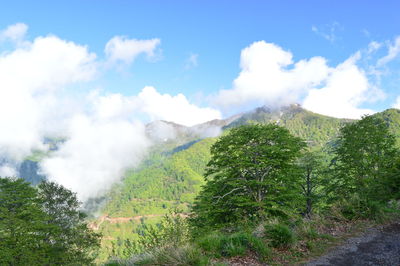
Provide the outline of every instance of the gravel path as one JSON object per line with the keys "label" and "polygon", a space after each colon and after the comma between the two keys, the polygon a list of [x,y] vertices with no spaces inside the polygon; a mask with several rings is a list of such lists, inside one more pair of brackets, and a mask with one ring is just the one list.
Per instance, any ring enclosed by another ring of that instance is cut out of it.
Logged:
{"label": "gravel path", "polygon": [[363,266],[367,265],[392,266],[400,266],[400,221],[386,226],[370,229],[361,236],[352,238],[346,241],[346,243],[336,248],[327,254],[306,264],[309,266],[323,266],[327,265],[350,266]]}

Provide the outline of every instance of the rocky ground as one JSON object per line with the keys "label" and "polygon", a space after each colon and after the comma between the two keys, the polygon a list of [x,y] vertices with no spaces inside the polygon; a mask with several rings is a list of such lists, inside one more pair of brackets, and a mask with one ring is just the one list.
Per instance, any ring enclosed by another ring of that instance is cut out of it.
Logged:
{"label": "rocky ground", "polygon": [[389,225],[379,227],[370,229],[360,236],[351,238],[346,241],[344,245],[339,246],[325,255],[314,260],[306,264],[308,266],[323,266],[327,265],[350,266],[363,266],[367,265],[392,266],[400,266],[400,222],[396,222]]}

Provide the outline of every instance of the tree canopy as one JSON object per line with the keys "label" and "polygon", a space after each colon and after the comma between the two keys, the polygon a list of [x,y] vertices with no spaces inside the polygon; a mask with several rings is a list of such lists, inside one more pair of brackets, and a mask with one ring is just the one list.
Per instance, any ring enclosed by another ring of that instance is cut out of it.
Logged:
{"label": "tree canopy", "polygon": [[276,125],[271,124],[267,125],[247,125],[232,129],[227,135],[221,137],[211,148],[211,159],[207,166],[205,175],[207,182],[198,196],[193,208],[195,214],[191,221],[195,223],[206,225],[207,221],[210,225],[224,224],[245,219],[251,220],[266,216],[275,216],[285,215],[293,206],[294,198],[298,197],[298,173],[295,161],[305,144],[301,139],[291,135],[288,130]]}
{"label": "tree canopy", "polygon": [[390,199],[394,192],[389,186],[397,176],[396,164],[398,161],[399,153],[395,145],[396,141],[394,136],[390,133],[387,123],[382,119],[375,116],[367,116],[356,122],[344,126],[340,131],[337,144],[334,148],[335,156],[334,160],[336,175],[334,184],[334,190],[342,196],[356,194],[365,199],[383,201]]}
{"label": "tree canopy", "polygon": [[68,265],[72,264],[87,265],[92,263],[94,259],[93,252],[99,245],[99,235],[91,231],[84,220],[84,215],[79,210],[79,204],[75,194],[61,186],[51,182],[43,182],[37,189],[21,179],[0,178],[0,265],[7,265]]}

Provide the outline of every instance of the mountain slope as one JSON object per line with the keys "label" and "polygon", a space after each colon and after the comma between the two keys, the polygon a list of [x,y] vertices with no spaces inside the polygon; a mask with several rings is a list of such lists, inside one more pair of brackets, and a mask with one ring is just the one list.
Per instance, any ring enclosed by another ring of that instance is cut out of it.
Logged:
{"label": "mountain slope", "polygon": [[350,119],[340,119],[326,116],[314,113],[303,108],[296,104],[292,104],[292,105],[273,110],[267,107],[261,107],[252,112],[244,114],[239,118],[228,125],[228,128],[251,123],[275,123],[287,128],[293,135],[300,137],[307,141],[312,146],[321,146],[323,145],[337,135],[339,128],[345,123],[354,121]]}
{"label": "mountain slope", "polygon": [[[316,147],[321,147],[336,135],[340,127],[345,123],[352,121],[347,119],[337,119],[313,113],[295,105],[277,110],[273,110],[263,107],[251,112],[225,120],[215,120],[189,128],[164,121],[151,124],[150,129],[159,142],[139,168],[129,171],[121,184],[115,187],[109,195],[109,199],[103,211],[102,221],[99,229],[105,237],[103,241],[103,257],[111,248],[111,242],[120,242],[125,238],[136,238],[140,232],[142,226],[147,223],[156,223],[162,214],[166,213],[170,208],[179,207],[185,212],[200,190],[204,181],[203,174],[206,165],[210,158],[210,148],[217,138],[210,138],[205,132],[214,131],[222,127],[224,131],[242,125],[252,123],[277,123],[289,129],[294,135],[304,138],[312,145]],[[160,125],[163,129],[168,128],[167,135],[162,136],[154,134]]]}

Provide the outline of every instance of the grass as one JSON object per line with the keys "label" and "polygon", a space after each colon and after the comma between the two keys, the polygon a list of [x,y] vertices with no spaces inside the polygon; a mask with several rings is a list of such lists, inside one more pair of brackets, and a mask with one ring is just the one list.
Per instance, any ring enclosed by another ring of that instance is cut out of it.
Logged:
{"label": "grass", "polygon": [[209,256],[213,258],[233,257],[238,256],[244,256],[250,253],[255,253],[258,258],[263,261],[267,259],[270,255],[271,251],[267,244],[264,240],[253,235],[252,233],[240,231],[232,234],[226,234],[219,232],[213,232],[199,239],[197,239],[196,244]]}
{"label": "grass", "polygon": [[399,211],[390,213],[385,221],[361,219],[355,220],[349,220],[338,212],[333,211],[324,216],[314,216],[312,220],[303,219],[281,222],[277,220],[267,221],[251,229],[244,229],[231,233],[220,231],[213,231],[179,246],[167,245],[148,250],[143,254],[135,256],[127,260],[110,261],[108,265],[209,265],[228,265],[232,263],[245,262],[255,265],[266,263],[270,265],[298,265],[306,262],[325,253],[330,249],[342,244],[347,239],[358,235],[370,227],[392,222],[399,218]]}

